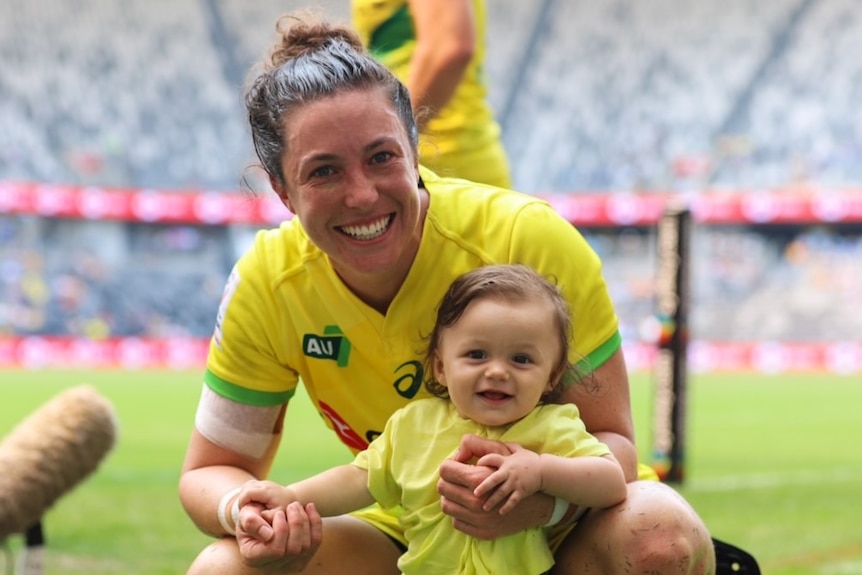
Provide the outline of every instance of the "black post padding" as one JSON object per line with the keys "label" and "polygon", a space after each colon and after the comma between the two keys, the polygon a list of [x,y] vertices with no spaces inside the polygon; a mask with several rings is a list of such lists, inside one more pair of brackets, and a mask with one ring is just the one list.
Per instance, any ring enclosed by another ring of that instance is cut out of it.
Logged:
{"label": "black post padding", "polygon": [[684,475],[686,427],[687,355],[689,335],[688,314],[690,302],[689,273],[690,263],[689,258],[691,226],[691,212],[686,208],[667,208],[659,222],[657,232],[657,252],[656,305],[660,328],[660,335],[654,372],[655,382],[653,466],[662,481],[682,483]]}
{"label": "black post padding", "polygon": [[28,528],[24,533],[25,541],[25,546],[29,548],[44,546],[45,542],[45,538],[42,523],[43,522],[39,521]]}

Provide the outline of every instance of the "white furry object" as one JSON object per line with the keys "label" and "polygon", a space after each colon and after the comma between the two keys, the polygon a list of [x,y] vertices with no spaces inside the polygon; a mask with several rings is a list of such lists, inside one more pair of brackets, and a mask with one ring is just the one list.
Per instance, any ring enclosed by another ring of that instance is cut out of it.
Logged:
{"label": "white furry object", "polygon": [[41,520],[45,511],[61,497],[97,469],[105,456],[114,446],[117,434],[116,415],[112,404],[93,387],[85,384],[67,389],[37,409],[15,427],[0,443],[0,542],[11,534],[20,533]]}

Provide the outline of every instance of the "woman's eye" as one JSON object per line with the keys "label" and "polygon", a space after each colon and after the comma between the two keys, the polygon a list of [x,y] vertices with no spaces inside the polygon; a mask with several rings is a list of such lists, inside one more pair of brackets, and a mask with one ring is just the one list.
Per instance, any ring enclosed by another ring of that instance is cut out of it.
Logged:
{"label": "woman's eye", "polygon": [[371,159],[372,163],[378,164],[385,162],[392,157],[392,154],[388,152],[378,152],[373,155]]}
{"label": "woman's eye", "polygon": [[311,172],[311,177],[326,177],[331,175],[334,173],[334,169],[330,166],[323,166],[318,168],[317,168]]}
{"label": "woman's eye", "polygon": [[529,356],[523,354],[519,354],[514,356],[513,359],[514,362],[520,364],[527,364],[531,362]]}

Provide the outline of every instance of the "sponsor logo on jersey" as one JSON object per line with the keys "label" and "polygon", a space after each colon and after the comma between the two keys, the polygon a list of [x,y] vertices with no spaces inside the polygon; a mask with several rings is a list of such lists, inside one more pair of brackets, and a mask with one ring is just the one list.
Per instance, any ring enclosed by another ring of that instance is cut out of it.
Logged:
{"label": "sponsor logo on jersey", "polygon": [[324,327],[323,335],[311,334],[305,334],[303,338],[303,351],[305,356],[320,359],[336,361],[339,367],[345,367],[348,365],[351,346],[350,342],[343,334],[338,326],[333,325]]}
{"label": "sponsor logo on jersey", "polygon": [[422,363],[416,360],[412,360],[401,364],[396,368],[395,372],[398,376],[394,382],[393,386],[397,393],[401,396],[408,399],[413,399],[422,387],[424,374],[424,369]]}
{"label": "sponsor logo on jersey", "polygon": [[335,411],[331,406],[322,401],[318,403],[320,411],[330,422],[333,429],[344,444],[355,450],[361,451],[368,447],[368,442],[362,439],[347,423],[342,416]]}

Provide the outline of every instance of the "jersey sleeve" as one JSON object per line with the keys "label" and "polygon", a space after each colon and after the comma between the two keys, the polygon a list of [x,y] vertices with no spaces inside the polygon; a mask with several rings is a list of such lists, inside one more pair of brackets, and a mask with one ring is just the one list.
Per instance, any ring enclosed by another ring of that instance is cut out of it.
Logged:
{"label": "jersey sleeve", "polygon": [[572,317],[572,353],[570,359],[584,371],[589,372],[599,367],[621,347],[618,318],[603,276],[602,264],[597,254],[575,227],[559,216],[551,206],[543,202],[532,202],[522,208],[513,226],[509,258],[511,262],[529,265],[559,286],[568,301]]}
{"label": "jersey sleeve", "polygon": [[286,403],[295,392],[298,376],[277,353],[289,345],[284,339],[283,329],[279,328],[276,318],[284,318],[285,310],[278,308],[270,283],[265,273],[266,262],[257,249],[252,249],[239,259],[228,278],[219,307],[216,324],[210,344],[204,381],[213,390],[223,396],[238,402],[258,406],[271,406]]}

